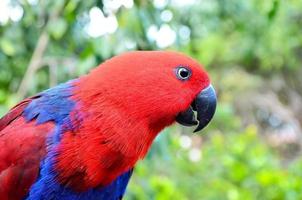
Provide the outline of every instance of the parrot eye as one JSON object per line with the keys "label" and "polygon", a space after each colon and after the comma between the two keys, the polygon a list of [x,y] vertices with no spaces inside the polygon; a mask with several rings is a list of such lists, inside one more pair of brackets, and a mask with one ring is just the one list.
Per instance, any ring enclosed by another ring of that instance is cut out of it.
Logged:
{"label": "parrot eye", "polygon": [[177,78],[181,80],[185,80],[189,79],[189,78],[191,75],[191,70],[190,70],[186,68],[181,66],[181,67],[176,68],[176,72]]}

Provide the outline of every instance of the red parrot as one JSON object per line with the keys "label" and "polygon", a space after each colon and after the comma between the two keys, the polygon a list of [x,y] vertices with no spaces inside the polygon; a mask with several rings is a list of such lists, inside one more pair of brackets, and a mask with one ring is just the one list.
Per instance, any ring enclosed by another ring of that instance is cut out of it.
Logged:
{"label": "red parrot", "polygon": [[176,121],[186,126],[197,126],[196,131],[200,130],[207,125],[214,115],[216,104],[216,95],[205,70],[194,60],[182,54],[174,52],[152,51],[136,51],[123,54],[109,59],[86,75],[49,89],[24,100],[10,110],[0,121],[0,194],[1,200],[36,199],[86,199],[117,200],[122,198],[136,162],[144,157],[153,141],[159,132]]}

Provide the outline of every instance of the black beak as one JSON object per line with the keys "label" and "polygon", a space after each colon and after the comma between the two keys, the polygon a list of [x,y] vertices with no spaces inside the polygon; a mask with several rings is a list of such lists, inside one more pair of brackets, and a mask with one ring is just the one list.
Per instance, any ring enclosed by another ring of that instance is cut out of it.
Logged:
{"label": "black beak", "polygon": [[[198,125],[196,129],[193,131],[196,132],[202,130],[211,120],[215,113],[217,100],[215,91],[211,84],[209,86],[201,91],[191,105],[186,111],[179,113],[176,119],[177,122],[185,126],[193,126]],[[195,110],[197,113],[197,120],[196,120],[194,112]]]}

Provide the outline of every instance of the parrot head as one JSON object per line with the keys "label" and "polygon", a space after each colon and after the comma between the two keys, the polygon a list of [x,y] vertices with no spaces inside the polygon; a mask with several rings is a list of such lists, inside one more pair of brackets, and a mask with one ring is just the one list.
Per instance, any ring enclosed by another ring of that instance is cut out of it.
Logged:
{"label": "parrot head", "polygon": [[[108,60],[90,73],[89,78],[95,81],[86,80],[82,85],[95,91],[90,93],[97,97],[96,93],[103,94],[101,100],[107,101],[107,106],[112,109],[106,112],[117,113],[124,113],[124,120],[134,123],[140,122],[154,132],[158,132],[165,127],[176,121],[185,126],[196,126],[195,132],[199,131],[209,123],[215,113],[216,105],[216,96],[215,91],[210,83],[209,76],[199,63],[191,58],[180,53],[159,51],[136,51],[123,54]],[[99,100],[92,102],[98,104]]]}
{"label": "parrot head", "polygon": [[[60,152],[57,163],[57,168],[61,175],[61,180],[70,180],[74,186],[78,183],[77,179],[72,181],[67,177],[75,176],[74,171],[85,172],[85,184],[79,187],[83,188],[94,187],[101,184],[107,185],[121,174],[131,170],[138,160],[144,157],[158,133],[163,129],[176,121],[185,126],[196,126],[195,131],[199,131],[207,125],[213,117],[216,106],[216,94],[210,83],[209,76],[198,62],[182,54],[174,52],[152,51],[136,51],[123,54],[109,59],[93,70],[87,75],[79,78],[74,83],[73,99],[76,104],[76,108],[72,115],[72,121],[79,121],[81,125],[77,127],[79,134],[64,134],[60,146]],[[71,170],[68,166],[73,166],[78,169]],[[73,163],[81,163],[81,165],[73,165]],[[81,120],[75,119],[81,115]]]}

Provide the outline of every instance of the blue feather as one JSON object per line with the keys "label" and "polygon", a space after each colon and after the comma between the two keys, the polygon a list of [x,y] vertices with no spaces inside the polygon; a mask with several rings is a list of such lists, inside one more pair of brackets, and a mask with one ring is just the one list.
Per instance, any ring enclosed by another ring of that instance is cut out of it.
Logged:
{"label": "blue feather", "polygon": [[53,167],[56,154],[53,150],[55,146],[59,144],[62,135],[65,131],[72,130],[77,127],[72,124],[69,116],[71,112],[75,108],[76,104],[70,97],[72,96],[73,86],[71,81],[57,86],[39,94],[39,98],[33,100],[24,110],[24,116],[28,122],[29,121],[36,119],[37,124],[41,124],[50,121],[55,121],[56,126],[52,134],[47,139],[48,152],[46,157],[40,164],[40,173],[38,179],[32,186],[28,195],[25,199],[30,200],[54,200],[58,199],[67,200],[92,200],[96,199],[101,200],[118,200],[122,198],[129,180],[132,174],[132,169],[121,175],[110,184],[106,186],[96,188],[92,188],[83,192],[77,192],[66,186],[61,184],[56,180],[57,174]]}

